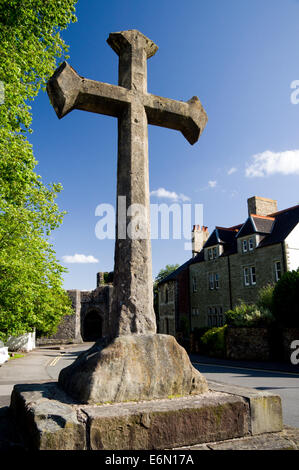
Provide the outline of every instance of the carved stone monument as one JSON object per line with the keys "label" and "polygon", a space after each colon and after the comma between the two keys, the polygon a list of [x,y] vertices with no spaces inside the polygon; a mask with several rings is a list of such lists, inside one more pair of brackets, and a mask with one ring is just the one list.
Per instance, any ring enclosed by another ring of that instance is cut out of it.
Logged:
{"label": "carved stone monument", "polygon": [[[126,224],[117,224],[117,236],[115,252],[114,298],[112,302],[112,320],[107,337],[79,356],[73,364],[61,371],[58,382],[15,385],[11,398],[11,410],[28,448],[65,450],[84,449],[104,450],[131,449],[168,449],[282,430],[281,397],[254,390],[210,382],[208,387],[206,380],[192,365],[186,352],[176,341],[173,336],[157,334],[152,298],[152,285],[149,208],[148,149],[147,127],[148,123],[180,130],[192,145],[197,141],[208,119],[197,97],[185,103],[148,94],[146,88],[146,60],[156,52],[157,46],[140,32],[134,30],[110,34],[108,42],[119,56],[119,85],[115,86],[82,78],[66,63],[62,64],[48,83],[48,93],[58,116],[62,117],[73,109],[80,109],[118,117],[119,131],[117,196],[126,199]],[[131,223],[136,211],[140,213],[137,224]]]}
{"label": "carved stone monument", "polygon": [[[86,79],[80,76],[65,62],[59,67],[48,83],[47,90],[52,104],[59,118],[76,109],[118,117],[118,146],[117,201],[125,199],[126,226],[118,224],[120,208],[117,204],[116,235],[113,297],[109,338],[99,342],[90,350],[83,354],[69,367],[61,371],[59,383],[66,392],[82,402],[92,403],[159,398],[177,394],[181,395],[206,392],[207,388],[206,380],[191,364],[186,352],[176,341],[174,337],[156,334],[156,324],[153,306],[153,289],[150,232],[149,174],[148,169],[148,123],[179,130],[192,145],[198,140],[207,122],[207,116],[198,98],[193,96],[188,102],[176,101],[147,93],[147,59],[153,56],[158,48],[152,41],[135,29],[110,34],[107,42],[119,56],[119,82],[117,86]],[[132,219],[137,210],[140,225],[132,224]]]}

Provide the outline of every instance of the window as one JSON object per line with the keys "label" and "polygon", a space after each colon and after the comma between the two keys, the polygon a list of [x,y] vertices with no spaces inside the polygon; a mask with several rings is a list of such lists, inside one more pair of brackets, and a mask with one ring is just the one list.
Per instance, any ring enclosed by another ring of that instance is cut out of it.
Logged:
{"label": "window", "polygon": [[223,326],[224,322],[224,318],[223,313],[222,306],[217,306],[219,307],[209,307],[208,310],[208,326],[210,327],[214,327]]}
{"label": "window", "polygon": [[254,266],[250,267],[244,267],[243,269],[243,273],[244,285],[246,286],[255,285],[256,283],[256,270]]}
{"label": "window", "polygon": [[209,260],[213,259],[213,252],[211,248],[209,248],[208,251],[208,258]]}
{"label": "window", "polygon": [[217,258],[217,247],[214,247],[213,250],[213,257],[214,259]]}
{"label": "window", "polygon": [[219,289],[219,276],[217,272],[214,276],[214,281],[215,289]]}
{"label": "window", "polygon": [[250,270],[250,274],[251,284],[254,285],[256,284],[256,276],[255,267],[251,267]]}
{"label": "window", "polygon": [[276,261],[275,264],[275,280],[276,282],[280,280],[281,278],[281,273],[282,275],[281,268],[281,263],[280,261]]}
{"label": "window", "polygon": [[248,250],[248,245],[247,240],[243,240],[242,243],[242,249],[243,253],[247,252]]}
{"label": "window", "polygon": [[197,292],[197,279],[198,278],[194,277],[192,279],[192,288],[193,292]]}
{"label": "window", "polygon": [[209,289],[212,290],[214,289],[214,274],[212,273],[210,274],[209,275]]}
{"label": "window", "polygon": [[249,267],[248,269],[247,267],[243,269],[244,283],[245,286],[249,286],[250,285],[249,272]]}
{"label": "window", "polygon": [[253,238],[250,238],[249,241],[249,251],[252,251],[254,248],[254,243]]}

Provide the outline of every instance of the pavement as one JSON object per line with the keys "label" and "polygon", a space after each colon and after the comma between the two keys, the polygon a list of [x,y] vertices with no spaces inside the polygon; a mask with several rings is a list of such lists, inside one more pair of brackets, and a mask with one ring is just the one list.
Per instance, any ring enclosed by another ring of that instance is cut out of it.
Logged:
{"label": "pavement", "polygon": [[[23,450],[22,441],[15,427],[9,411],[10,397],[13,386],[18,383],[31,383],[45,381],[56,381],[61,368],[70,364],[84,350],[94,343],[85,343],[80,345],[44,346],[36,349],[29,353],[25,353],[24,357],[8,361],[0,367],[0,450]],[[299,427],[290,426],[286,425],[282,432],[263,435],[214,443],[209,443],[191,447],[190,450],[261,450],[275,449],[279,450],[294,449],[299,450]],[[190,357],[192,362],[196,364],[201,371],[205,364],[207,368],[218,367],[219,370],[234,369],[253,370],[276,373],[280,371],[283,377],[289,376],[299,380],[299,367],[286,363],[264,363],[248,361],[235,361],[211,358],[192,354]]]}

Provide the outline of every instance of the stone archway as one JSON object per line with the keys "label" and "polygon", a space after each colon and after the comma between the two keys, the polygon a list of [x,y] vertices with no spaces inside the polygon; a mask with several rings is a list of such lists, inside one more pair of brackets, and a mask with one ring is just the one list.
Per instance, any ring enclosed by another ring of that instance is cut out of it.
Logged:
{"label": "stone archway", "polygon": [[82,335],[83,341],[89,341],[87,342],[96,341],[102,337],[102,330],[103,324],[101,316],[96,310],[90,310],[85,316],[83,324],[83,333]]}

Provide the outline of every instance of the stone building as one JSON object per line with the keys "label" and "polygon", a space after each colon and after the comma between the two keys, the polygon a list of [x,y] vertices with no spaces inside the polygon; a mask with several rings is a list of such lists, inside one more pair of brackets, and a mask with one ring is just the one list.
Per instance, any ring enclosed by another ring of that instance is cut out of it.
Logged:
{"label": "stone building", "polygon": [[[167,325],[171,325],[173,334],[180,326],[179,322],[183,311],[185,316],[189,321],[189,327],[192,332],[197,327],[221,326],[225,321],[225,312],[238,304],[241,300],[250,303],[256,302],[259,289],[269,283],[276,283],[284,272],[299,268],[299,205],[277,212],[277,202],[273,200],[254,196],[248,199],[248,218],[241,224],[231,227],[216,227],[207,238],[207,227],[193,226],[193,232],[193,257],[169,276],[159,283],[159,330],[162,334],[167,332]],[[181,298],[187,298],[184,308],[179,303],[175,293],[171,301],[166,302],[166,292],[170,289],[176,293],[180,292]],[[194,234],[200,231],[200,236]],[[185,279],[182,285],[180,279]],[[194,245],[198,240],[199,246]]]}
{"label": "stone building", "polygon": [[43,337],[36,340],[37,345],[48,344],[65,343],[72,342],[79,343],[83,341],[94,341],[109,334],[109,316],[112,298],[113,284],[109,282],[105,283],[105,277],[112,281],[111,273],[105,273],[99,272],[97,275],[97,288],[91,291],[69,290],[67,292],[71,299],[74,312],[72,315],[66,316],[64,318],[58,327],[56,334],[48,338]]}

